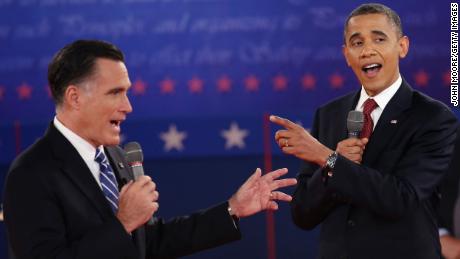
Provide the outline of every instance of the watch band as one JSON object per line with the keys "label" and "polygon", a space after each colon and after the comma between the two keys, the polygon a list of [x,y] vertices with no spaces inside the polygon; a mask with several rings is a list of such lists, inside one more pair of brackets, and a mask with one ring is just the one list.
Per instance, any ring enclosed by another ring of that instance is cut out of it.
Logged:
{"label": "watch band", "polygon": [[333,175],[333,170],[335,166],[336,161],[338,156],[338,154],[335,150],[334,152],[330,154],[326,160],[326,164],[324,165],[322,171],[323,175],[323,181],[326,186],[330,177],[331,178]]}
{"label": "watch band", "polygon": [[327,171],[332,171],[334,169],[335,165],[338,155],[338,154],[335,150],[334,152],[330,154],[326,160],[326,163],[324,167],[323,168]]}

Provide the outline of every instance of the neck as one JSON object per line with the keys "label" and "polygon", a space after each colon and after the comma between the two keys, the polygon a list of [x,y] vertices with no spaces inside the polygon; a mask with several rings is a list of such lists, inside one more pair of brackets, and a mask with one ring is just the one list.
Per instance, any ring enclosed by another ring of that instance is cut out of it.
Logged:
{"label": "neck", "polygon": [[57,110],[56,108],[56,116],[60,123],[61,123],[68,129],[89,143],[94,147],[97,148],[99,145],[90,140],[85,133],[83,128],[81,126],[82,122],[81,124],[78,119],[79,118],[77,114],[72,114],[72,112],[67,110],[67,111],[62,108],[58,108]]}

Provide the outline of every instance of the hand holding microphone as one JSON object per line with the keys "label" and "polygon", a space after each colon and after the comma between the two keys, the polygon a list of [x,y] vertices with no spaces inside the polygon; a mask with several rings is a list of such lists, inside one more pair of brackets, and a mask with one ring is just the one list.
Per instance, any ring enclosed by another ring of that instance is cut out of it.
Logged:
{"label": "hand holding microphone", "polygon": [[129,233],[147,222],[149,225],[154,223],[152,216],[159,208],[158,200],[159,194],[156,190],[156,185],[149,176],[144,175],[143,166],[142,167],[143,157],[141,146],[136,142],[130,142],[125,145],[126,156],[128,163],[132,169],[134,176],[134,181],[131,181],[121,189],[119,199],[119,209],[117,213],[118,218],[128,232]]}
{"label": "hand holding microphone", "polygon": [[361,132],[364,122],[364,116],[362,112],[354,110],[351,110],[348,115],[347,121],[348,139],[340,141],[337,145],[336,151],[341,155],[345,157],[350,160],[360,164],[362,160],[362,156],[365,148],[365,146],[368,142],[367,138],[360,139],[359,136]]}

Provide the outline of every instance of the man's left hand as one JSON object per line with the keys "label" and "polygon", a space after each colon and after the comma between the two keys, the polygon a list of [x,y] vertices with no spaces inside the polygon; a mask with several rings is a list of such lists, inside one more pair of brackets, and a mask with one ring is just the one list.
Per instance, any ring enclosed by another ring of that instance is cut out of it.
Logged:
{"label": "man's left hand", "polygon": [[276,170],[262,176],[261,169],[257,168],[254,174],[249,178],[246,181],[233,196],[229,199],[229,205],[233,212],[238,217],[245,217],[250,216],[263,210],[278,210],[278,205],[276,201],[284,201],[288,202],[292,200],[291,196],[280,191],[275,191],[279,188],[295,185],[297,182],[295,178],[277,179],[289,171],[285,168]]}

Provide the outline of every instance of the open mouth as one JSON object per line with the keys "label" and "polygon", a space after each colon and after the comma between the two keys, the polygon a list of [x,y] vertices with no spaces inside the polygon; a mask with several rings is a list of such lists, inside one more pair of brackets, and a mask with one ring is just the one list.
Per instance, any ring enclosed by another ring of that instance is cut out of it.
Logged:
{"label": "open mouth", "polygon": [[110,122],[113,127],[115,127],[119,128],[121,123],[121,121],[117,120],[111,120]]}
{"label": "open mouth", "polygon": [[379,72],[382,67],[382,65],[378,63],[371,63],[373,64],[369,64],[362,67],[362,71],[368,76],[371,77],[376,76],[378,72]]}

